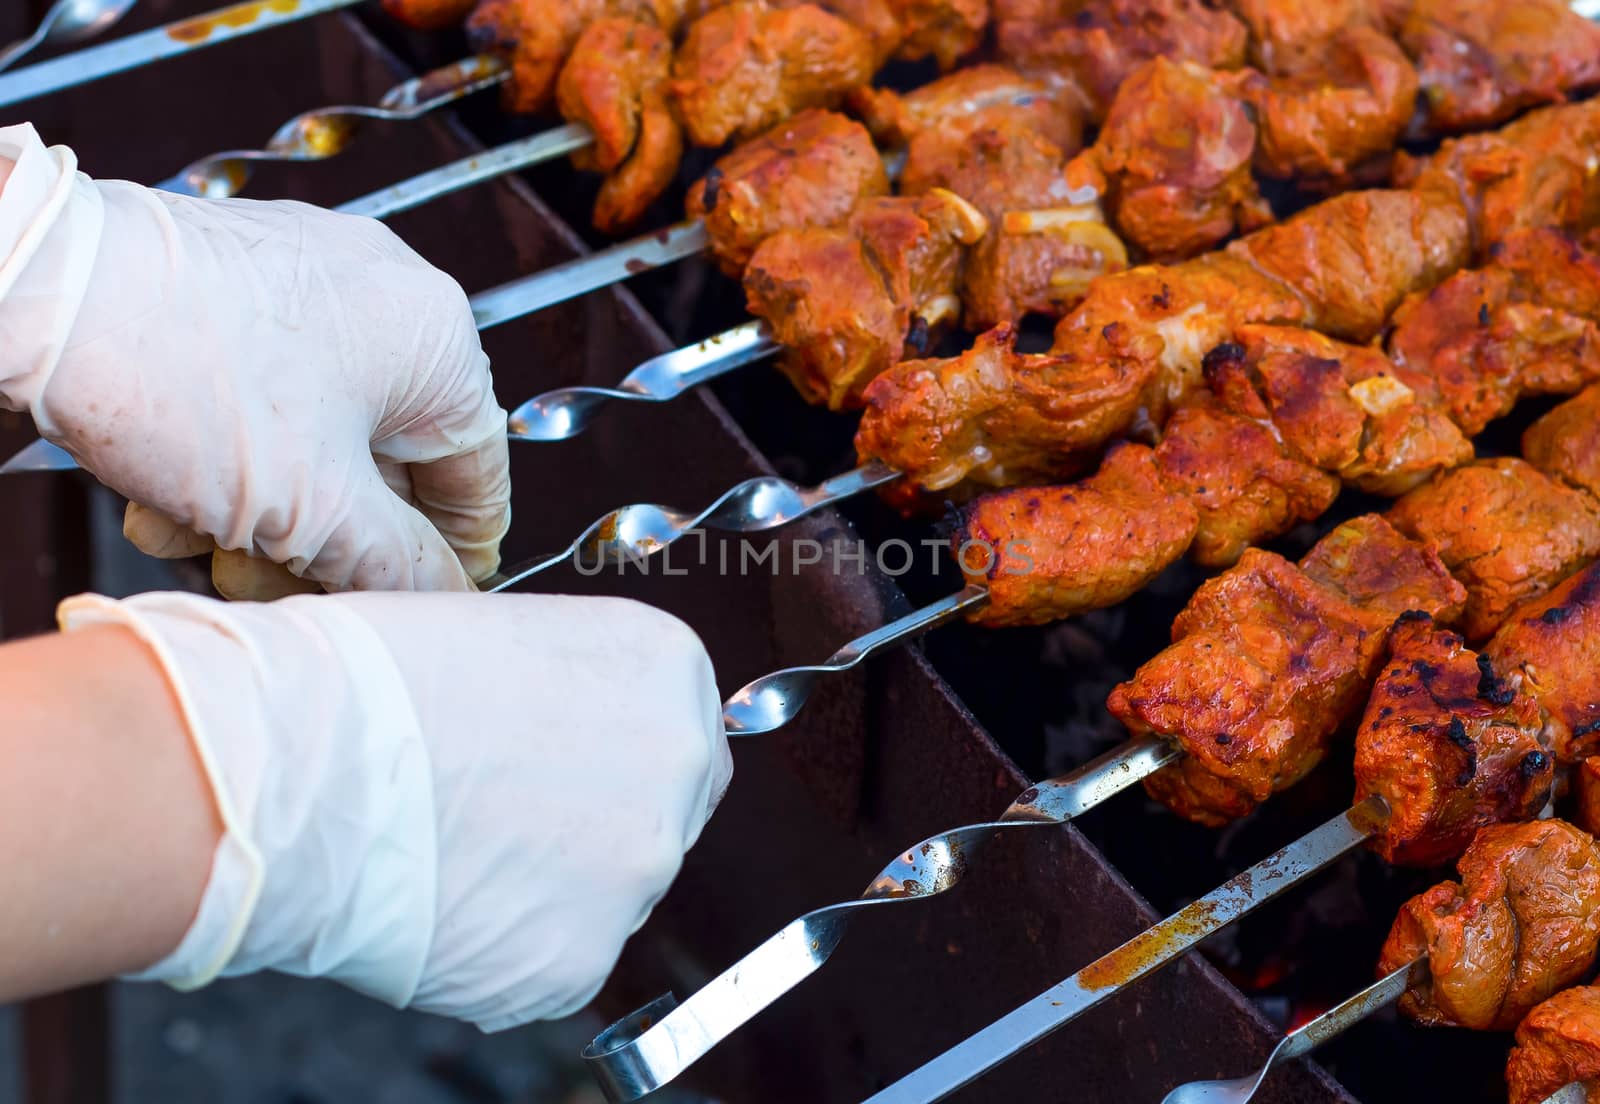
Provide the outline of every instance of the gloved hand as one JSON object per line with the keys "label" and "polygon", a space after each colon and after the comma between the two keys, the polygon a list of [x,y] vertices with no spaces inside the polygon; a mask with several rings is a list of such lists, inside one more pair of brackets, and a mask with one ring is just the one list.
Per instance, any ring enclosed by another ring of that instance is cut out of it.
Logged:
{"label": "gloved hand", "polygon": [[204,201],[177,197],[124,182],[95,182],[78,172],[70,149],[44,147],[29,125],[0,128],[0,158],[15,162],[0,198],[0,404],[31,413],[40,431],[111,487],[150,510],[130,514],[128,535],[152,554],[190,555],[213,546],[274,560],[331,589],[467,589],[497,569],[499,543],[510,521],[505,415],[494,399],[489,369],[462,290],[378,223],[290,202]]}
{"label": "gloved hand", "polygon": [[489,1031],[570,1013],[592,999],[630,935],[662,896],[730,780],[731,764],[710,664],[695,635],[681,621],[625,600],[535,596],[361,594],[293,597],[271,604],[229,604],[190,595],[150,594],[121,602],[87,595],[62,605],[63,630],[110,622],[128,626],[153,649],[173,685],[225,829],[196,918],[177,949],[141,976],[192,989],[216,977],[264,970],[333,978],[381,1000],[468,1020]]}

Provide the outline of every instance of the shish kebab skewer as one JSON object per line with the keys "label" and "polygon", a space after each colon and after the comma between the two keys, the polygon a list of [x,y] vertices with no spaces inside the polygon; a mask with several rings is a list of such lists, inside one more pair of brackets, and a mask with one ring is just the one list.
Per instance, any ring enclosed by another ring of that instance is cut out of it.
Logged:
{"label": "shish kebab skewer", "polygon": [[[1463,520],[1451,496],[1430,485],[1413,493],[1410,511],[1434,515],[1439,542],[1417,543],[1374,515],[1335,528],[1295,566],[1268,553],[1251,552],[1239,565],[1203,586],[1174,625],[1177,659],[1191,675],[1177,690],[1203,718],[1216,701],[1243,702],[1227,740],[1191,723],[1155,730],[1130,723],[1130,741],[1080,770],[1029,789],[998,821],[955,829],[913,846],[881,872],[858,900],[828,906],[801,917],[687,999],[680,1014],[667,997],[610,1027],[584,1052],[613,1099],[629,1099],[664,1083],[820,966],[841,940],[847,921],[864,908],[932,896],[956,884],[976,851],[994,832],[1031,824],[1059,825],[1140,780],[1157,778],[1222,743],[1244,753],[1240,777],[1266,776],[1280,789],[1308,773],[1328,741],[1366,696],[1388,634],[1403,647],[1431,648],[1434,667],[1486,691],[1486,709],[1515,705],[1524,723],[1544,705],[1553,725],[1568,713],[1561,700],[1547,694],[1539,704],[1509,688],[1530,678],[1508,674],[1504,684],[1482,665],[1555,652],[1584,655],[1575,638],[1600,648],[1600,565],[1587,570],[1514,625],[1562,602],[1562,640],[1535,642],[1508,626],[1479,663],[1453,635],[1433,629],[1430,614],[1451,621],[1472,608],[1503,609],[1506,586],[1470,564],[1457,581],[1445,565],[1480,526],[1520,534],[1529,545],[1543,540],[1547,518],[1518,498],[1488,500]],[[1409,797],[1415,814],[1395,817],[1382,840],[1385,858],[1409,863],[1433,861],[1462,847],[1482,819],[1533,814],[1549,795],[1551,757],[1532,739],[1493,742],[1469,708],[1458,741],[1455,715],[1402,730],[1397,740],[1428,750],[1429,739],[1443,739],[1446,759],[1470,744],[1475,771],[1463,780],[1453,759],[1441,768],[1461,793]],[[1384,755],[1369,725],[1362,730],[1362,793],[1378,793],[1366,817],[1417,779],[1384,774]],[[1537,454],[1586,453],[1600,430],[1583,423],[1579,417],[1551,418],[1551,432],[1529,435]],[[1333,858],[1371,834],[1360,810],[1319,830],[1310,859]],[[1227,902],[1242,906],[1259,885],[1242,877],[1164,931],[1163,940]],[[1518,593],[1537,593],[1578,564],[1536,559]],[[1271,661],[1255,678],[1242,678],[1222,659],[1252,647]],[[1128,722],[1118,699],[1139,698],[1138,681],[1163,668],[1160,656],[1112,694],[1111,710]],[[1225,796],[1213,799],[1218,820],[1244,815],[1250,808]],[[1295,851],[1267,867],[1290,878],[1308,856]],[[1398,693],[1381,681],[1368,715],[1379,714]],[[1562,667],[1541,677],[1576,688],[1581,679]],[[1595,552],[1600,550],[1599,501],[1588,506]],[[1215,630],[1235,625],[1250,638],[1230,645]],[[1593,604],[1595,625],[1575,614]],[[1556,740],[1556,752],[1569,757],[1571,741]]]}
{"label": "shish kebab skewer", "polygon": [[44,15],[31,34],[0,49],[0,72],[8,68],[40,46],[80,41],[99,35],[110,28],[132,9],[137,0],[57,0]]}

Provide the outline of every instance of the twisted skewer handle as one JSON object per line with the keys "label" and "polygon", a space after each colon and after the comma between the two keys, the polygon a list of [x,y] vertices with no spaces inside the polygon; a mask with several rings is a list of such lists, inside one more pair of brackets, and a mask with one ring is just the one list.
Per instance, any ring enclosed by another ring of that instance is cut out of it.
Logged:
{"label": "twisted skewer handle", "polygon": [[1182,753],[1163,741],[1148,739],[1131,742],[1072,773],[1031,788],[996,821],[965,826],[930,837],[889,862],[858,899],[815,910],[795,920],[680,1004],[670,993],[609,1027],[592,1041],[582,1054],[611,1102],[634,1100],[668,1083],[734,1031],[819,968],[837,946],[849,921],[867,907],[924,899],[941,893],[958,883],[982,845],[999,832],[1020,827],[1059,826],[1076,814],[1154,772]]}
{"label": "twisted skewer handle", "polygon": [[99,35],[119,21],[135,4],[137,0],[56,0],[30,35],[0,50],[0,72],[9,68],[26,55],[42,45],[80,41]]}

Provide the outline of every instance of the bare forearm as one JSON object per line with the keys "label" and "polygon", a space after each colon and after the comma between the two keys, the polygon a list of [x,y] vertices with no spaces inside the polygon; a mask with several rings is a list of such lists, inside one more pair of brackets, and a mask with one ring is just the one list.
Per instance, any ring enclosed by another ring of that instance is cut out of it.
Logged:
{"label": "bare forearm", "polygon": [[0,1002],[146,968],[175,948],[196,913],[221,831],[207,786],[165,677],[151,653],[128,630],[102,627],[0,646],[0,702],[6,703],[0,727]]}

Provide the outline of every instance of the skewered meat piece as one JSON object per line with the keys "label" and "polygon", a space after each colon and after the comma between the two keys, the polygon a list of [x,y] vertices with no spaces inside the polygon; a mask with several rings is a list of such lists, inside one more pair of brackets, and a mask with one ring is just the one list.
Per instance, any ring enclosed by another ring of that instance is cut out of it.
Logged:
{"label": "skewered meat piece", "polygon": [[512,70],[502,98],[508,112],[532,113],[546,108],[555,92],[558,76],[568,55],[584,29],[596,20],[610,16],[656,24],[669,35],[676,29],[683,14],[683,0],[480,0],[467,21],[467,37],[474,50],[505,56]]}
{"label": "skewered meat piece", "polygon": [[1594,385],[1550,411],[1529,427],[1522,437],[1522,455],[1539,469],[1590,495],[1600,498],[1600,385]]}
{"label": "skewered meat piece", "polygon": [[1437,628],[1425,613],[1403,615],[1390,632],[1388,661],[1379,677],[1358,730],[1355,761],[1358,802],[1377,793],[1386,800],[1391,814],[1371,844],[1391,864],[1433,866],[1459,854],[1483,826],[1532,819],[1549,800],[1555,765],[1540,743],[1541,713],[1533,698],[1497,678],[1481,656],[1466,648],[1460,634]]}
{"label": "skewered meat piece", "polygon": [[1480,831],[1458,863],[1459,881],[1446,881],[1409,900],[1401,909],[1382,950],[1378,971],[1390,971],[1423,954],[1428,956],[1430,980],[1401,997],[1400,1010],[1423,1024],[1460,1026],[1480,1030],[1510,1030],[1551,994],[1581,979],[1592,967],[1600,937],[1600,846],[1584,831],[1557,819],[1493,826]]}
{"label": "skewered meat piece", "polygon": [[1244,62],[1247,40],[1246,27],[1230,14],[1198,0],[994,0],[997,45],[1000,58],[1024,72],[1071,83],[1082,96],[1092,119],[1102,119],[1121,84],[1138,64],[1158,56],[1218,68],[1236,68]]}
{"label": "skewered meat piece", "polygon": [[1483,649],[1495,673],[1539,702],[1545,718],[1544,743],[1560,764],[1571,765],[1600,753],[1600,566],[1592,565],[1567,579],[1541,599],[1520,606]]}
{"label": "skewered meat piece", "polygon": [[880,145],[887,147],[906,146],[923,133],[936,132],[948,142],[959,142],[976,130],[1001,124],[1007,116],[1022,116],[1019,122],[1067,152],[1081,147],[1083,123],[1081,110],[1069,92],[1001,65],[981,64],[962,68],[904,94],[885,88],[862,87],[847,96],[847,108],[864,122]]}
{"label": "skewered meat piece", "polygon": [[731,138],[754,135],[807,108],[835,106],[849,89],[870,82],[878,61],[874,41],[863,29],[811,3],[776,8],[758,0],[737,0],[694,21],[674,58],[671,91],[686,130],[695,144],[715,148]]}
{"label": "skewered meat piece", "polygon": [[1299,780],[1321,760],[1333,735],[1360,704],[1377,666],[1387,626],[1407,609],[1422,609],[1447,620],[1458,612],[1466,595],[1429,548],[1407,540],[1379,516],[1367,515],[1335,528],[1296,565],[1272,553],[1251,548],[1235,567],[1202,585],[1173,624],[1173,643],[1112,692],[1106,707],[1135,735],[1160,734],[1179,743],[1188,754],[1146,781],[1146,790],[1180,814],[1200,823],[1218,825],[1244,815],[1275,793]]}
{"label": "skewered meat piece", "polygon": [[[1471,442],[1428,396],[1429,379],[1392,362],[1375,348],[1345,344],[1298,327],[1246,326],[1236,331],[1232,341],[1213,350],[1204,361],[1207,383],[1226,409],[1270,423],[1291,454],[1365,492],[1389,496],[1400,496],[1442,472],[1468,462],[1474,456]],[[1257,533],[1252,542],[1278,533]]]}
{"label": "skewered meat piece", "polygon": [[982,43],[990,18],[990,0],[889,0],[905,33],[904,41],[900,45],[897,56],[913,61],[932,56],[943,70],[951,70],[962,57],[971,53]]}
{"label": "skewered meat piece", "polygon": [[1432,290],[1409,298],[1395,313],[1386,347],[1398,366],[1408,367],[1425,388],[1449,409],[1452,418],[1471,436],[1481,431],[1489,422],[1505,414],[1526,394],[1571,393],[1600,378],[1600,330],[1593,320],[1600,319],[1600,260],[1558,229],[1519,231],[1492,246],[1487,267],[1455,274]]}
{"label": "skewered meat piece", "polygon": [[1583,1086],[1588,1102],[1600,1101],[1600,987],[1578,986],[1560,991],[1534,1007],[1518,1026],[1515,1035],[1516,1044],[1508,1058],[1506,1074],[1509,1088],[1509,1104],[1539,1104],[1569,1083],[1578,1082]]}
{"label": "skewered meat piece", "polygon": [[417,30],[430,31],[443,30],[461,23],[473,9],[478,0],[383,0],[383,8],[388,15],[400,22]]}
{"label": "skewered meat piece", "polygon": [[1592,834],[1600,827],[1600,756],[1591,756],[1579,762],[1569,775],[1575,795],[1577,823]]}
{"label": "skewered meat piece", "polygon": [[1187,497],[1166,488],[1151,448],[1124,442],[1112,448],[1098,474],[1073,486],[1024,489],[981,499],[965,512],[951,541],[960,567],[969,582],[987,585],[991,600],[972,620],[990,626],[1037,624],[1118,603],[1147,584],[1188,547],[1197,526],[1196,512]]}
{"label": "skewered meat piece", "polygon": [[990,223],[990,232],[972,253],[963,290],[964,318],[969,328],[984,329],[1034,313],[1057,315],[1079,299],[1095,276],[1126,267],[1127,256],[1119,238],[1109,229],[1092,192],[1086,201],[1070,187],[1063,171],[1070,153],[1035,128],[1033,110],[985,111],[984,125],[964,132],[925,129],[912,140],[901,180],[902,192],[915,195],[940,187],[962,196],[982,211]]}
{"label": "skewered meat piece", "polygon": [[874,198],[864,201],[842,227],[784,230],[768,238],[754,253],[743,279],[749,311],[766,321],[785,350],[781,367],[805,398],[837,410],[860,407],[862,390],[876,375],[902,358],[908,346],[919,353],[960,310],[956,294],[966,249],[983,236],[988,226],[980,212],[952,193],[937,189],[923,196]]}
{"label": "skewered meat piece", "polygon": [[1467,639],[1478,642],[1491,634],[1519,603],[1540,596],[1600,553],[1600,507],[1586,495],[1564,486],[1517,457],[1481,461],[1449,472],[1400,499],[1387,515],[1396,527],[1411,537],[1436,543],[1445,565],[1467,586],[1469,597],[1462,627]]}
{"label": "skewered meat piece", "polygon": [[1272,221],[1272,212],[1260,194],[1251,170],[1257,131],[1244,101],[1229,93],[1208,68],[1158,57],[1133,69],[1118,91],[1095,143],[1071,164],[1068,177],[1107,195],[1112,220],[1125,239],[1156,260],[1182,259],[1212,247],[1238,231],[1254,229]]}
{"label": "skewered meat piece", "polygon": [[690,188],[686,202],[688,217],[705,221],[712,251],[723,273],[738,279],[760,242],[783,229],[832,226],[844,222],[862,199],[888,194],[889,184],[882,161],[865,127],[836,113],[811,109],[724,155],[706,176]]}
{"label": "skewered meat piece", "polygon": [[1567,94],[1600,84],[1600,28],[1575,13],[1564,0],[1406,0],[1395,5],[1401,11],[1393,27],[1398,41],[1416,61],[1421,83],[1423,115],[1428,132],[1447,133],[1492,125],[1528,107],[1564,100]]}
{"label": "skewered meat piece", "polygon": [[1361,27],[1386,30],[1387,22],[1381,0],[1230,0],[1227,6],[1245,25],[1249,34],[1249,63],[1267,73],[1278,74],[1303,70],[1308,57],[1316,57],[1326,42],[1342,29]]}
{"label": "skewered meat piece", "polygon": [[683,149],[682,132],[668,103],[665,90],[673,48],[667,34],[649,23],[608,17],[590,24],[579,37],[558,80],[557,97],[562,116],[585,125],[596,135],[594,144],[572,156],[579,169],[606,173],[593,211],[593,223],[602,233],[617,233],[637,221],[674,180]]}

